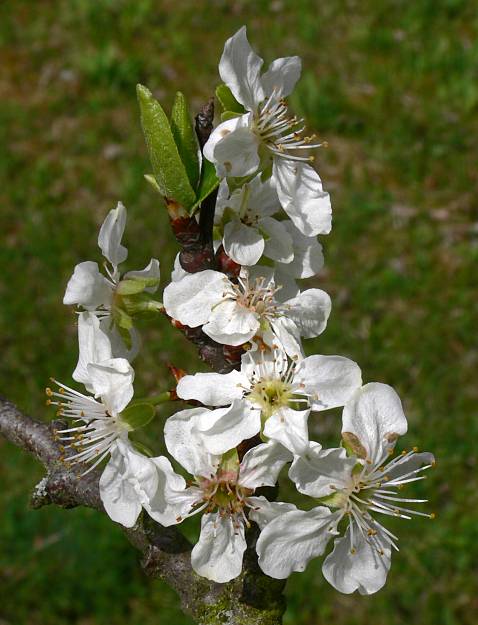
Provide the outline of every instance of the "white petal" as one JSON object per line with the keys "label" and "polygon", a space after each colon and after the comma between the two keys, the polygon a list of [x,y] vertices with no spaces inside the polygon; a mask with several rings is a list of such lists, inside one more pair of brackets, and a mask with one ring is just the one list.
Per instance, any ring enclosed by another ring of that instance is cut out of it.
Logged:
{"label": "white petal", "polygon": [[[371,594],[377,592],[385,583],[391,561],[391,551],[385,542],[380,543],[384,554],[380,555],[371,545],[366,542],[358,530],[354,531],[354,553],[351,552],[350,529],[347,529],[345,536],[334,541],[334,550],[328,555],[323,564],[322,571],[328,582],[340,592],[348,594],[358,590],[362,594]],[[375,536],[379,542],[379,536]]]}
{"label": "white petal", "polygon": [[311,401],[312,409],[318,411],[336,407],[344,405],[361,385],[361,370],[355,362],[347,358],[339,356],[330,356],[314,355],[301,360],[298,366],[294,378],[295,383],[303,384],[305,391],[312,394]]}
{"label": "white petal", "polygon": [[194,547],[191,553],[191,563],[194,571],[203,577],[219,583],[224,583],[238,576],[241,572],[243,555],[246,548],[243,523],[235,528],[230,517],[226,516],[222,517],[218,514],[204,514],[201,520],[201,531],[198,542]]}
{"label": "white petal", "polygon": [[249,111],[254,111],[264,98],[264,92],[261,84],[260,73],[263,61],[253,50],[248,42],[245,25],[230,38],[226,41],[219,65],[219,73],[223,82],[228,86],[236,99],[240,103]]}
{"label": "white petal", "polygon": [[112,520],[126,527],[133,527],[138,517],[142,507],[133,485],[123,478],[126,472],[126,461],[124,457],[115,447],[111,452],[111,457],[102,474],[99,481],[99,486],[100,496],[104,506],[105,510]]}
{"label": "white petal", "polygon": [[157,281],[157,284],[154,286],[146,287],[143,291],[150,293],[155,293],[159,285],[160,277],[160,264],[158,259],[152,258],[149,263],[145,268],[141,270],[131,271],[127,272],[123,277],[124,279],[135,278],[140,278],[153,279]]}
{"label": "white petal", "polygon": [[302,337],[309,338],[316,337],[324,331],[331,311],[331,301],[330,297],[325,291],[318,289],[308,289],[295,298],[289,300],[284,304],[289,308],[288,315],[295,322],[299,329]]}
{"label": "white petal", "polygon": [[[248,183],[242,187],[244,193],[247,188],[248,196],[247,203],[249,211],[253,214],[261,217],[270,216],[276,213],[280,210],[280,204],[275,185],[275,181],[272,176],[263,182],[261,179],[261,173],[256,176]],[[242,193],[239,197],[239,201],[242,201]]]}
{"label": "white petal", "polygon": [[267,420],[264,426],[263,433],[266,437],[279,442],[293,453],[300,455],[308,448],[309,442],[307,422],[310,410],[298,411],[287,407],[283,407],[272,414]]}
{"label": "white petal", "polygon": [[134,371],[129,363],[126,359],[118,358],[112,358],[99,363],[89,363],[87,366],[87,372],[90,378],[91,384],[94,390],[95,397],[100,397],[111,415],[116,416],[126,407],[132,398],[134,393],[133,389]]}
{"label": "white petal", "polygon": [[224,232],[223,243],[226,254],[236,262],[241,265],[255,265],[262,256],[264,249],[264,238],[257,230],[244,224],[237,219],[226,224],[224,228]]}
{"label": "white petal", "polygon": [[134,449],[128,440],[123,440],[119,439],[116,444],[117,449],[119,450],[126,460],[127,471],[124,477],[134,484],[137,495],[143,504],[156,492],[158,485],[158,476],[156,466],[152,460]]}
{"label": "white petal", "polygon": [[328,496],[336,491],[344,488],[350,483],[352,471],[357,461],[355,457],[347,458],[346,450],[342,448],[322,450],[320,444],[311,442],[309,449],[300,457],[296,457],[289,471],[289,477],[295,484],[299,492],[317,498]]}
{"label": "white petal", "polygon": [[97,363],[108,359],[112,357],[112,349],[110,341],[108,337],[100,327],[100,322],[97,316],[87,312],[82,312],[78,317],[78,333],[79,355],[76,367],[72,375],[73,379],[83,384],[89,392],[93,392],[93,388],[87,368],[88,363]]}
{"label": "white petal", "polygon": [[207,322],[213,306],[222,299],[224,290],[229,283],[224,274],[211,270],[206,270],[199,272],[185,275],[182,279],[170,283],[165,289],[163,295],[163,303],[169,316],[190,327],[197,327]]}
{"label": "white petal", "polygon": [[132,527],[135,523],[143,505],[156,491],[158,484],[158,477],[156,467],[150,459],[133,450],[129,443],[120,440],[110,449],[111,457],[103,472],[99,482],[100,496],[106,511],[113,520],[127,527]]}
{"label": "white petal", "polygon": [[274,92],[274,96],[278,99],[289,96],[300,77],[301,71],[301,59],[297,56],[289,57],[275,59],[270,65],[268,69],[262,76],[262,83],[266,98]]}
{"label": "white petal", "polygon": [[99,271],[98,264],[91,261],[86,261],[76,265],[73,274],[68,282],[63,300],[64,305],[78,304],[87,310],[93,310],[102,306],[109,309],[111,307],[112,293],[112,288],[108,281]]}
{"label": "white petal", "polygon": [[245,381],[243,375],[239,372],[234,370],[227,374],[211,373],[197,373],[193,375],[187,375],[179,380],[176,391],[179,397],[186,400],[193,399],[197,400],[207,406],[224,406],[230,403],[236,399],[242,398],[244,391],[242,387]]}
{"label": "white petal", "polygon": [[164,428],[164,435],[166,447],[169,453],[193,476],[207,476],[215,474],[220,458],[209,453],[205,448],[202,439],[197,432],[197,426],[199,417],[208,415],[211,411],[205,408],[194,408],[181,411],[176,413],[167,419]]}
{"label": "white petal", "polygon": [[283,272],[295,278],[307,278],[316,275],[322,268],[324,264],[324,259],[322,247],[315,236],[313,237],[306,236],[299,231],[290,220],[282,222],[288,231],[293,241],[294,258],[291,263],[278,265]]}
{"label": "white petal", "polygon": [[203,325],[202,329],[204,333],[217,342],[222,344],[235,346],[240,345],[250,340],[259,331],[259,317],[256,313],[232,300],[226,300],[220,304],[216,305],[212,311],[207,324]]}
{"label": "white petal", "polygon": [[212,454],[221,454],[235,447],[244,440],[251,438],[259,432],[261,427],[260,410],[254,409],[249,402],[242,400],[237,400],[229,407],[223,408],[210,411],[209,414],[204,414],[200,417],[198,425],[198,430],[202,436],[205,447]]}
{"label": "white petal", "polygon": [[279,343],[282,348],[291,358],[298,357],[303,357],[303,351],[300,339],[300,332],[295,322],[287,317],[278,317],[280,318],[270,320],[270,324]]}
{"label": "white petal", "polygon": [[259,139],[250,127],[251,121],[251,113],[224,122],[215,128],[203,149],[204,156],[215,164],[218,177],[239,177],[248,176],[256,172],[260,164],[260,160],[258,155]]}
{"label": "white petal", "polygon": [[278,516],[297,509],[294,504],[282,502],[269,502],[263,495],[258,497],[248,497],[248,503],[251,507],[249,514],[249,519],[257,523],[261,530],[269,523]]}
{"label": "white petal", "polygon": [[342,418],[342,432],[349,432],[357,436],[367,452],[368,459],[375,463],[386,453],[388,449],[393,449],[396,439],[407,431],[407,422],[399,396],[391,386],[379,383],[369,383],[360,388],[345,406]]}
{"label": "white petal", "polygon": [[275,281],[276,285],[281,287],[279,291],[276,294],[276,298],[278,302],[284,302],[295,297],[300,294],[300,289],[296,281],[283,269],[289,267],[289,264],[276,263],[274,271]]}
{"label": "white petal", "polygon": [[249,450],[244,456],[240,465],[239,484],[247,488],[255,489],[264,486],[273,486],[277,483],[278,476],[281,470],[286,463],[292,461],[293,457],[291,453],[281,445],[270,440],[268,443],[261,444]]}
{"label": "white petal", "polygon": [[185,271],[182,267],[180,263],[180,254],[178,253],[175,258],[174,263],[173,269],[171,273],[171,280],[173,281],[177,281],[188,275],[189,275],[189,273]]}
{"label": "white petal", "polygon": [[[264,255],[271,259],[279,262],[288,263],[292,261],[294,256],[292,242],[292,238],[283,224],[272,217],[263,217],[258,224],[260,231],[266,235],[265,240]],[[249,264],[256,264],[254,263],[246,263]]]}
{"label": "white petal", "polygon": [[128,253],[127,249],[121,245],[121,240],[124,232],[126,221],[126,209],[122,203],[118,202],[117,207],[109,212],[101,227],[98,238],[98,244],[105,258],[115,267],[126,260]]}
{"label": "white petal", "polygon": [[165,456],[155,457],[150,459],[155,466],[157,471],[158,481],[157,487],[153,496],[149,497],[147,501],[143,504],[145,509],[152,518],[165,527],[178,523],[178,519],[186,515],[190,507],[189,502],[185,505],[184,498],[179,506],[179,497],[173,502],[173,496],[183,494],[186,490],[186,483],[183,477],[174,472],[170,462]]}
{"label": "white petal", "polygon": [[309,561],[323,553],[329,540],[335,532],[337,513],[332,514],[328,508],[320,506],[308,511],[299,510],[287,512],[279,516],[267,524],[260,534],[256,547],[259,558],[259,565],[266,574],[277,579],[286,579],[293,571],[304,571]]}
{"label": "white petal", "polygon": [[226,179],[222,179],[219,185],[214,216],[214,223],[219,224],[221,223],[225,208],[228,207],[235,209],[235,202],[234,198],[239,195],[239,203],[240,199],[241,192],[244,187],[242,187],[231,194],[229,190],[229,187]]}
{"label": "white petal", "polygon": [[306,236],[313,236],[319,234],[328,234],[331,229],[331,207],[329,194],[323,190],[321,180],[317,173],[310,165],[300,162],[287,160],[286,158],[276,156],[273,160],[273,175],[276,180],[276,186],[280,202],[282,206],[296,227]]}

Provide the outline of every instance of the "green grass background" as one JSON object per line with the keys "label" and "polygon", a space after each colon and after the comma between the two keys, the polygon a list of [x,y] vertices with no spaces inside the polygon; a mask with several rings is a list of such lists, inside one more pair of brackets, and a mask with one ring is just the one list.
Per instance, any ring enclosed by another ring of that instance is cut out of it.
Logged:
{"label": "green grass background", "polygon": [[[162,205],[141,177],[148,169],[135,100],[135,83],[146,83],[167,107],[178,88],[187,94],[195,110],[209,97],[218,81],[217,66],[224,40],[245,22],[251,41],[266,59],[297,53],[305,60],[303,76],[291,104],[331,146],[319,153],[318,167],[334,204],[334,230],[324,239],[326,269],[310,283],[329,291],[334,309],[325,335],[309,343],[307,350],[347,355],[361,364],[365,381],[384,381],[396,387],[403,398],[410,425],[404,444],[434,451],[439,463],[426,482],[410,490],[429,495],[437,519],[389,523],[402,539],[385,589],[371,597],[339,595],[322,580],[319,561],[289,579],[286,625],[384,625],[473,625],[477,622],[478,498],[476,457],[477,423],[477,192],[478,20],[476,3],[459,0],[308,1],[134,0],[2,1],[0,13],[0,391],[33,416],[49,419],[42,392],[51,374],[67,382],[77,359],[74,313],[61,304],[65,284],[76,262],[100,258],[95,241],[99,223],[120,198],[130,210],[126,241],[130,248],[129,268],[142,268],[153,254],[161,259],[165,281],[176,251]],[[28,509],[29,492],[42,475],[40,466],[0,439],[0,625],[142,625],[191,623],[178,609],[176,596],[164,584],[143,578],[134,551],[107,519],[90,510]],[[136,362],[138,392],[151,392],[171,385],[166,369],[168,361],[194,369],[194,354],[163,318],[143,329],[146,347]],[[319,439],[335,445],[340,425],[338,413],[315,419],[312,428]],[[159,450],[160,422],[147,440]]]}

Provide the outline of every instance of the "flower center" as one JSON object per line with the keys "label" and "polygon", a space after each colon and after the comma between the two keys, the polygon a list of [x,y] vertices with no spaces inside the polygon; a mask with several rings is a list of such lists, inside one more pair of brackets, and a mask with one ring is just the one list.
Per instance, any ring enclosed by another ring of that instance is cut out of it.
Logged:
{"label": "flower center", "polygon": [[240,517],[248,524],[243,508],[248,507],[247,497],[251,495],[253,491],[244,487],[237,483],[237,473],[233,471],[226,471],[219,469],[216,475],[210,478],[199,477],[195,480],[197,484],[202,491],[202,500],[197,503],[202,506],[206,503],[205,512],[209,513],[216,512],[221,516],[228,516],[232,517],[233,521],[238,521]]}
{"label": "flower center", "polygon": [[238,284],[231,284],[232,290],[224,299],[234,299],[238,305],[251,311],[261,316],[270,316],[279,314],[281,310],[280,306],[276,301],[275,294],[280,290],[281,286],[277,287],[270,283],[267,284],[265,277],[258,277],[252,283],[249,279],[247,275],[243,275],[238,278]]}
{"label": "flower center", "polygon": [[384,462],[388,452],[375,465],[365,461],[364,465],[357,464],[350,475],[350,481],[346,488],[339,490],[330,497],[330,504],[342,510],[343,514],[341,518],[348,518],[351,537],[351,552],[355,554],[354,539],[354,532],[358,532],[376,551],[380,555],[384,555],[384,544],[398,551],[397,542],[397,537],[388,530],[378,521],[371,516],[370,512],[376,512],[384,515],[410,519],[412,515],[434,518],[434,514],[424,513],[402,505],[412,503],[423,503],[427,500],[405,498],[401,496],[399,492],[405,484],[426,478],[417,474],[434,465],[430,464],[399,471],[400,465],[409,461],[416,453],[416,447],[410,452],[404,452],[399,456],[388,462]]}
{"label": "flower center", "polygon": [[289,406],[292,399],[293,393],[291,385],[281,379],[262,379],[254,385],[249,395],[249,400],[261,407],[263,419],[267,419],[275,412],[282,407]]}

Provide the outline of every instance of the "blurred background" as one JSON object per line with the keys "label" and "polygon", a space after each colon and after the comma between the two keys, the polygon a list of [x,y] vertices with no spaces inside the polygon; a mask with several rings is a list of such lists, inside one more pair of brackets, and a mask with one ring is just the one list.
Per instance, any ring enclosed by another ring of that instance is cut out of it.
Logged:
{"label": "blurred background", "polygon": [[[61,303],[66,282],[76,262],[100,259],[96,244],[97,228],[119,198],[130,211],[125,240],[130,250],[127,268],[142,268],[153,255],[160,258],[165,283],[176,251],[163,207],[142,176],[149,170],[138,117],[134,86],[141,81],[169,108],[176,89],[184,91],[196,111],[218,85],[217,65],[225,39],[245,23],[253,45],[268,63],[278,56],[299,54],[305,69],[290,104],[331,146],[318,152],[318,168],[334,202],[334,230],[323,241],[326,257],[325,271],[310,283],[330,292],[334,309],[325,335],[307,344],[307,351],[350,356],[361,365],[365,381],[383,381],[396,387],[403,399],[410,425],[402,444],[435,452],[439,463],[427,480],[410,489],[414,496],[428,495],[436,520],[390,521],[389,528],[400,535],[401,552],[396,554],[386,588],[372,597],[339,595],[322,579],[319,560],[289,580],[286,625],[383,625],[471,625],[477,623],[478,493],[476,458],[477,423],[477,254],[478,13],[476,3],[463,0],[264,1],[186,0],[71,0],[67,2],[2,0],[0,10],[0,392],[33,416],[49,420],[53,413],[44,406],[44,388],[52,375],[68,383],[77,358],[75,315]],[[0,625],[146,625],[191,622],[178,611],[176,595],[163,584],[143,578],[136,553],[109,520],[90,510],[28,509],[29,494],[43,473],[38,464],[0,438]],[[146,347],[135,363],[139,394],[172,385],[165,366],[170,362],[194,370],[195,354],[162,318],[141,328]],[[338,442],[340,412],[312,420],[313,435],[332,446]],[[158,421],[145,440],[158,452],[161,425]]]}

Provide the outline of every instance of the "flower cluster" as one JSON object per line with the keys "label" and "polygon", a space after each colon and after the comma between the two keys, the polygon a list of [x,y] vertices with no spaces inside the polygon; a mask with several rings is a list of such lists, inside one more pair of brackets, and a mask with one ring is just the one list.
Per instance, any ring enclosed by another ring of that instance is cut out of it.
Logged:
{"label": "flower cluster", "polygon": [[[304,121],[290,114],[285,100],[298,81],[302,65],[298,57],[278,58],[261,74],[263,60],[250,48],[244,27],[226,42],[218,70],[224,84],[217,90],[225,110],[222,122],[210,133],[195,172],[198,144],[194,149],[181,187],[168,179],[171,162],[157,173],[155,185],[176,209],[184,197],[193,208],[181,218],[200,227],[194,212],[208,168],[218,187],[214,221],[215,247],[239,269],[226,275],[218,264],[192,274],[183,270],[179,258],[160,303],[152,298],[159,285],[159,262],[153,258],[144,270],[120,273],[118,266],[128,258],[122,242],[127,212],[121,203],[106,216],[97,241],[105,259],[103,275],[94,261],[77,264],[66,290],[63,303],[79,305],[78,322],[79,359],[72,378],[85,386],[86,394],[56,382],[57,390],[47,389],[48,403],[57,405],[57,415],[68,420],[56,430],[64,461],[85,473],[103,464],[99,487],[105,510],[114,521],[132,528],[143,511],[165,527],[176,524],[193,515],[201,515],[200,536],[191,554],[193,570],[209,579],[225,583],[241,573],[249,526],[254,522],[261,530],[256,546],[259,565],[266,574],[279,579],[305,569],[309,561],[329,550],[322,567],[325,579],[342,593],[374,593],[384,585],[398,538],[387,528],[386,517],[434,516],[409,506],[424,501],[402,496],[403,486],[425,478],[423,471],[434,464],[433,455],[414,450],[393,456],[397,437],[406,433],[407,423],[398,394],[382,383],[363,384],[361,370],[354,361],[339,355],[304,355],[303,339],[317,337],[325,330],[331,310],[330,296],[318,288],[301,289],[298,280],[316,275],[323,265],[322,248],[316,237],[331,231],[331,203],[312,164],[311,150],[324,144],[304,134]],[[140,314],[164,312],[176,327],[202,336],[216,346],[239,350],[240,363],[229,371],[177,375],[177,387],[149,398],[134,398],[132,361],[140,346],[134,321]],[[163,401],[190,403],[165,420],[164,444],[176,467],[164,456],[154,456],[135,440],[134,431],[150,423]],[[309,420],[332,408],[343,408],[340,446],[326,449],[309,437]],[[277,486],[279,474],[286,475],[299,493],[311,499],[302,510],[292,503],[267,499],[265,487]],[[175,132],[180,139],[174,158],[183,155],[187,132]],[[166,151],[170,135],[163,133]]]}

